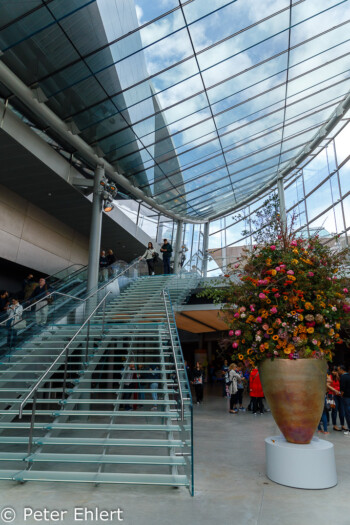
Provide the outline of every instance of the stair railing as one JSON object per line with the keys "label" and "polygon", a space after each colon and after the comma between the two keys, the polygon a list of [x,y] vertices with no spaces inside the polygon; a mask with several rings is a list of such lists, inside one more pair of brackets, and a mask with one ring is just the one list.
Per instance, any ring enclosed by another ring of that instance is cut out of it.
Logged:
{"label": "stair railing", "polygon": [[170,318],[166,298],[168,297],[170,301],[170,296],[168,290],[163,289],[161,293],[163,297],[167,321],[168,328],[171,344],[172,351],[173,355],[176,375],[179,391],[181,409],[181,421],[184,421],[184,401],[190,398],[184,398],[182,390],[182,386],[180,378],[179,369],[176,355],[175,350],[175,346],[171,327],[170,322]]}
{"label": "stair railing", "polygon": [[28,455],[30,455],[32,449],[34,428],[37,397],[38,390],[40,386],[60,359],[65,353],[65,363],[63,385],[62,398],[64,397],[66,388],[67,374],[69,351],[70,346],[84,328],[90,321],[93,316],[99,308],[106,300],[108,296],[111,292],[109,291],[98,304],[73,336],[68,343],[45,372],[39,379],[21,403],[19,409],[19,419],[21,419],[23,414],[23,409],[31,397],[33,398],[32,403],[32,410],[28,446]]}

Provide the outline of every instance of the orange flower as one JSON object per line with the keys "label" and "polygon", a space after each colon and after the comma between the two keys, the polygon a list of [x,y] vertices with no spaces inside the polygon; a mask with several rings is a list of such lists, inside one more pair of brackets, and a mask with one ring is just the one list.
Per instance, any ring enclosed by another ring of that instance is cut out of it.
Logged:
{"label": "orange flower", "polygon": [[273,335],[272,339],[276,341],[280,338],[279,337],[278,335]]}
{"label": "orange flower", "polygon": [[242,360],[244,359],[244,356],[241,354],[239,354],[238,357],[241,361]]}
{"label": "orange flower", "polygon": [[271,335],[272,333],[273,335],[273,329],[271,328],[270,327],[267,331],[267,333]]}
{"label": "orange flower", "polygon": [[288,347],[287,347],[285,348],[284,349],[284,353],[286,354],[290,354],[292,350]]}
{"label": "orange flower", "polygon": [[253,349],[251,348],[250,347],[247,351],[247,355],[251,355],[253,353]]}
{"label": "orange flower", "polygon": [[305,302],[305,305],[304,305],[307,310],[312,310],[314,309],[313,305],[309,302]]}
{"label": "orange flower", "polygon": [[296,315],[296,311],[294,310],[290,312],[291,314],[291,315],[295,316]]}
{"label": "orange flower", "polygon": [[307,330],[308,333],[310,334],[314,333],[314,328],[312,327],[308,327]]}

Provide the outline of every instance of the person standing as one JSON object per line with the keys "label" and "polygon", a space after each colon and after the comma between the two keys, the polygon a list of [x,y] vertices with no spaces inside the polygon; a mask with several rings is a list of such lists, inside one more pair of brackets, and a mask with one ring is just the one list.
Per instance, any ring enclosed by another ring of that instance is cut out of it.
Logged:
{"label": "person standing", "polygon": [[249,383],[250,391],[250,395],[253,401],[253,415],[257,415],[257,410],[259,410],[261,416],[264,412],[263,408],[263,404],[262,400],[264,396],[259,374],[258,368],[254,367],[250,374],[250,385]]}
{"label": "person standing", "polygon": [[226,377],[228,377],[228,373],[229,369],[228,360],[226,359],[225,358],[224,363],[221,368],[222,374],[222,396],[225,397],[227,396],[226,385]]}
{"label": "person standing", "polygon": [[106,253],[103,249],[101,252],[99,263],[100,271],[100,276],[99,280],[103,282],[107,280],[108,276],[108,262],[107,258]]}
{"label": "person standing", "polygon": [[48,287],[44,278],[39,278],[39,284],[34,290],[31,297],[34,301],[39,299],[35,306],[35,311],[36,321],[38,325],[45,325],[47,321],[48,313],[48,298],[45,297],[49,295]]}
{"label": "person standing", "polygon": [[16,346],[17,340],[17,331],[16,324],[21,321],[23,312],[23,308],[20,304],[17,297],[13,297],[11,301],[11,305],[9,306],[7,311],[8,315],[8,322],[7,327],[8,325],[7,345],[10,349]]}
{"label": "person standing", "polygon": [[192,374],[192,384],[194,385],[196,396],[196,400],[198,406],[203,400],[203,372],[201,366],[201,365],[197,360],[197,362]]}
{"label": "person standing", "polygon": [[[327,384],[328,392],[327,397],[332,399],[335,405],[331,409],[331,413],[333,428],[333,430],[337,431],[346,430],[346,427],[344,425],[344,414],[343,407],[341,402],[340,385],[339,376],[337,370],[332,370],[330,377],[330,381],[327,377]],[[337,421],[337,414],[339,414],[339,418],[342,429],[336,425]]]}
{"label": "person standing", "polygon": [[148,267],[148,272],[150,276],[155,275],[154,268],[154,264],[155,250],[153,246],[152,242],[149,242],[146,250],[144,254],[139,258],[141,259],[145,259]]}
{"label": "person standing", "polygon": [[163,244],[160,250],[163,254],[163,264],[164,274],[170,274],[170,260],[172,252],[172,247],[170,243],[168,243],[167,239],[163,239]]}
{"label": "person standing", "polygon": [[238,413],[237,407],[237,403],[238,395],[237,397],[238,389],[237,383],[241,378],[235,369],[237,364],[233,363],[229,366],[228,373],[228,384],[227,382],[228,393],[230,396],[230,407],[229,412],[234,414]]}
{"label": "person standing", "polygon": [[188,248],[183,244],[179,253],[180,255],[180,263],[179,263],[181,268],[183,267],[186,259],[186,253],[188,250]]}
{"label": "person standing", "polygon": [[340,376],[340,386],[341,398],[345,417],[347,425],[347,429],[344,433],[345,435],[350,436],[350,375],[348,371],[345,366],[342,365],[338,367],[338,372]]}
{"label": "person standing", "polygon": [[245,380],[242,369],[239,365],[237,365],[235,370],[238,375],[239,375],[240,379],[237,379],[237,403],[239,406],[239,410],[243,412],[246,410],[243,406],[243,402],[244,382]]}
{"label": "person standing", "polygon": [[108,269],[108,274],[109,278],[113,277],[114,273],[113,266],[112,266],[116,261],[117,260],[115,255],[112,249],[109,249],[106,256]]}

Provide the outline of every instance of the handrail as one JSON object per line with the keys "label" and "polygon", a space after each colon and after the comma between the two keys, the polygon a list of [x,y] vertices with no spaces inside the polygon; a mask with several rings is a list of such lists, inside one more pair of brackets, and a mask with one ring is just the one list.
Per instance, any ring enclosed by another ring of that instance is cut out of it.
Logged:
{"label": "handrail", "polygon": [[[38,303],[46,300],[51,296],[55,294],[60,295],[78,300],[84,302],[85,300],[75,296],[56,291],[53,291],[45,295],[33,303],[32,303],[23,309],[22,314],[29,309],[30,309]],[[0,322],[0,325],[7,323],[10,318],[9,317],[4,320],[5,321]],[[22,320],[21,318],[20,320],[16,322],[13,326]]]}
{"label": "handrail", "polygon": [[181,408],[181,421],[184,421],[184,400],[180,378],[179,371],[177,363],[177,359],[175,353],[175,347],[171,328],[170,324],[170,320],[167,306],[166,301],[166,295],[170,296],[169,295],[169,292],[164,289],[163,288],[162,292],[166,314],[169,333],[171,342],[172,352],[173,352],[175,368],[179,389]]}
{"label": "handrail", "polygon": [[[30,309],[38,303],[47,299],[55,294],[64,296],[72,298],[72,299],[76,299],[82,302],[85,302],[107,286],[109,285],[117,279],[138,262],[139,262],[139,258],[133,262],[128,265],[123,271],[114,277],[109,281],[108,281],[102,286],[98,288],[92,293],[84,299],[78,297],[70,294],[65,294],[61,292],[55,291],[55,290],[45,295],[36,301],[24,308],[22,313]],[[0,322],[0,326],[8,322],[9,318],[6,318],[4,321]],[[22,320],[22,319],[16,322],[13,326]]]}
{"label": "handrail", "polygon": [[79,263],[74,263],[70,265],[69,266],[58,271],[53,274],[49,275],[46,278],[45,276],[45,280],[47,280],[51,278],[53,278],[60,273],[65,271],[72,267],[73,266],[80,266],[81,268],[79,269],[78,269],[67,276],[68,277],[69,277],[78,271],[82,271],[80,270],[85,267],[86,267],[86,265]]}
{"label": "handrail", "polygon": [[68,343],[60,353],[54,361],[46,371],[39,379],[31,390],[24,399],[20,405],[19,412],[19,418],[22,419],[23,408],[26,403],[33,393],[36,393],[39,386],[49,373],[57,362],[61,357],[67,350],[71,344],[76,338],[95,313],[111,292],[109,291],[94,309],[87,318]]}

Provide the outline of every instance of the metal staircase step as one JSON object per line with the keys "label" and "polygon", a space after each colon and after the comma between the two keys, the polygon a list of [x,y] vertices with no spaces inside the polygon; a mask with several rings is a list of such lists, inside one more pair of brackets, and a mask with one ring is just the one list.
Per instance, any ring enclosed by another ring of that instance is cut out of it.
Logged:
{"label": "metal staircase step", "polygon": [[[36,422],[34,425],[34,429],[53,430],[90,430],[119,431],[142,431],[173,432],[180,432],[180,427],[176,425],[137,424],[122,424],[114,423],[116,424],[93,423],[40,423]],[[11,422],[7,423],[0,422],[0,429],[30,429],[30,422],[26,423]]]}
{"label": "metal staircase step", "polygon": [[[129,455],[99,454],[79,454],[73,453],[69,454],[57,453],[41,453],[29,455],[21,453],[12,453],[14,460],[28,461],[29,463],[46,462],[73,463],[93,463],[128,464],[151,465],[159,465],[180,466],[185,464],[185,459],[180,456],[165,456],[143,455]],[[0,460],[6,460],[6,453],[0,455]]]}
{"label": "metal staircase step", "polygon": [[[82,446],[99,446],[103,447],[107,446],[140,447],[140,448],[149,447],[182,448],[184,445],[182,440],[168,439],[145,439],[147,438],[138,439],[106,438],[104,437],[100,438],[48,437],[33,437],[33,443],[38,446],[51,445],[62,446],[66,447],[68,445],[81,447]],[[7,437],[0,436],[0,443],[7,444],[28,444],[28,437],[6,436]]]}
{"label": "metal staircase step", "polygon": [[[56,481],[82,483],[98,483],[121,484],[161,485],[172,486],[188,486],[189,482],[185,475],[165,474],[144,474],[122,473],[108,473],[84,472],[42,471],[24,470],[13,475],[12,480],[19,481]],[[7,471],[0,471],[0,478],[2,473]],[[12,479],[7,477],[2,479]]]}

